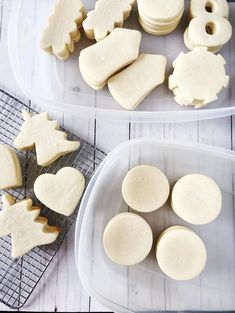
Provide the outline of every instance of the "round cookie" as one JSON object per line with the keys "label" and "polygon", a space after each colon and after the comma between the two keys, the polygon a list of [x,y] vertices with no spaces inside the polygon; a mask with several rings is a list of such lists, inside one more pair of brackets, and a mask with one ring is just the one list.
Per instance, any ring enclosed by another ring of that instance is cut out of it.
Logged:
{"label": "round cookie", "polygon": [[206,264],[207,256],[206,249],[204,244],[200,237],[190,229],[182,226],[175,226],[169,228],[162,233],[159,237],[156,246],[156,256],[160,269],[168,276],[173,279],[178,280],[190,280],[194,278],[200,274],[203,270]]}
{"label": "round cookie", "polygon": [[159,0],[137,0],[138,8],[139,11],[147,18],[153,21],[158,22],[170,22],[176,19],[181,14],[184,9],[184,0],[163,0],[165,1]]}
{"label": "round cookie", "polygon": [[153,35],[164,35],[168,34],[174,30],[178,25],[183,14],[184,10],[184,1],[182,0],[174,1],[176,0],[163,0],[165,1],[157,0],[154,1],[150,0],[138,0],[138,6],[139,20],[140,24],[145,31]]}
{"label": "round cookie", "polygon": [[222,197],[220,189],[217,185],[212,179],[207,176],[199,174],[190,174],[183,177],[179,180],[177,182],[173,188],[171,197],[171,201],[172,207],[175,213],[181,218],[187,222],[193,224],[199,225],[206,224],[214,220],[219,214],[221,210],[222,206]]}
{"label": "round cookie", "polygon": [[229,21],[221,16],[213,15],[213,19],[210,14],[204,14],[191,20],[187,29],[187,42],[189,42],[192,47],[201,46],[207,47],[211,51],[215,50],[215,47],[222,46],[228,42],[231,38],[232,34],[232,27]]}
{"label": "round cookie", "polygon": [[143,218],[136,214],[127,212],[119,214],[109,221],[104,231],[103,238],[103,244],[106,255],[114,262],[118,264],[127,266],[136,264],[142,262],[146,258],[150,251],[152,246],[153,240],[152,230],[147,222]]}
{"label": "round cookie", "polygon": [[159,169],[155,167],[147,165],[141,165],[135,167],[128,172],[123,181],[122,186],[122,194],[125,201],[131,208],[137,211],[142,212],[151,212],[163,206],[167,200],[169,195],[170,189],[169,183],[167,178],[163,172]]}
{"label": "round cookie", "polygon": [[197,47],[185,54],[181,53],[173,63],[174,70],[171,76],[170,74],[168,85],[170,90],[172,90],[176,97],[175,100],[180,99],[183,105],[194,105],[196,108],[201,107],[217,99],[217,94],[221,91],[223,87],[227,87],[230,78],[226,75],[225,68],[225,59],[220,55],[216,55],[209,51],[204,47]]}
{"label": "round cookie", "polygon": [[227,18],[228,18],[229,14],[229,8],[228,4],[226,0],[191,0],[190,3],[190,17],[193,18],[199,16],[201,16],[203,14],[216,14],[222,17]]}

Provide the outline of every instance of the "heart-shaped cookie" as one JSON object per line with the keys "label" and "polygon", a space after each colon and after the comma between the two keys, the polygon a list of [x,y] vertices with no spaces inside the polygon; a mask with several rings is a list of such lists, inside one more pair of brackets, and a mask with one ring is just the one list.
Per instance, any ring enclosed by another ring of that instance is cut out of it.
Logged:
{"label": "heart-shaped cookie", "polygon": [[39,176],[36,180],[34,184],[34,191],[37,198],[45,205],[52,210],[63,215],[67,216],[71,215],[74,211],[82,195],[85,185],[85,180],[82,174],[78,170],[71,167],[64,167],[58,171],[56,175],[47,173]]}

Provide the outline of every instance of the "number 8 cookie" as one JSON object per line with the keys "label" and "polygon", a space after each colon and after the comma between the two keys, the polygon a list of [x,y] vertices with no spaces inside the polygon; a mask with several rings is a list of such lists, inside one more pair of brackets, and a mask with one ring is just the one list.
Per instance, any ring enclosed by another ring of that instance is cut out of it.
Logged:
{"label": "number 8 cookie", "polygon": [[221,17],[228,18],[229,14],[229,8],[228,4],[226,0],[191,0],[190,7],[190,17],[193,18],[200,16],[205,13],[210,15],[211,13],[216,14]]}
{"label": "number 8 cookie", "polygon": [[186,47],[190,50],[198,46],[202,46],[207,47],[209,51],[214,52],[218,52],[230,39],[232,35],[232,27],[229,21],[224,18],[228,16],[228,5],[225,0],[208,0],[210,1],[202,0],[192,0],[190,7],[190,14],[193,18],[190,23],[184,34],[184,40]]}

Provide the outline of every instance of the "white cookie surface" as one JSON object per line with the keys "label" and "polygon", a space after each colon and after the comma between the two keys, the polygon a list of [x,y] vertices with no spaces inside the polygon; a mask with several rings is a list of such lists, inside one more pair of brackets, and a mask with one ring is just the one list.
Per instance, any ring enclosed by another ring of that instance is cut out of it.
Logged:
{"label": "white cookie surface", "polygon": [[161,55],[145,54],[140,54],[137,60],[128,67],[116,75],[112,77],[108,80],[108,85],[110,92],[116,101],[127,110],[131,110],[135,109],[140,102],[156,87],[164,82],[165,78],[166,61],[166,57]]}
{"label": "white cookie surface", "polygon": [[80,200],[85,186],[85,181],[84,177],[81,172],[74,168],[70,167],[64,167],[58,171],[56,175],[47,173],[40,175],[36,180],[34,184],[34,191],[37,198],[46,206],[52,210],[63,215],[67,216],[71,215],[74,211]]}
{"label": "white cookie surface", "polygon": [[85,15],[83,4],[81,0],[59,0],[56,5],[54,9],[53,15],[50,16],[48,20],[48,25],[43,32],[41,38],[40,43],[40,47],[47,52],[52,52],[58,57],[62,58],[69,51],[68,47],[73,43],[73,37],[80,38],[80,32],[78,27],[81,25]]}
{"label": "white cookie surface", "polygon": [[101,41],[87,48],[82,50],[79,57],[79,65],[81,73],[85,81],[93,88],[102,88],[106,83],[109,78],[118,71],[131,63],[138,57],[139,52],[139,48],[141,37],[140,31],[119,28],[115,28],[111,33],[111,34]]}
{"label": "white cookie surface", "polygon": [[93,39],[97,41],[104,39],[110,32],[112,32],[115,27],[120,27],[123,25],[124,19],[128,18],[131,10],[135,0],[98,0],[95,5],[95,9],[87,13],[87,18],[83,22],[83,27],[86,34],[88,38]]}
{"label": "white cookie surface", "polygon": [[55,226],[50,226],[47,224],[48,220],[43,217],[39,217],[40,212],[40,208],[32,206],[32,199],[27,199],[17,202],[15,200],[12,196],[8,195],[2,196],[3,208],[0,212],[0,236],[2,237],[11,234],[12,246],[12,257],[15,258],[19,257],[23,255],[32,249],[37,246],[51,243],[55,241],[59,233],[59,228]]}
{"label": "white cookie surface", "polygon": [[22,185],[22,175],[21,166],[18,157],[15,152],[14,150],[7,146],[2,144],[0,144],[0,189],[6,189],[18,187]]}
{"label": "white cookie surface", "polygon": [[137,211],[142,212],[151,212],[158,209],[164,205],[168,198],[170,190],[170,188],[168,180],[164,173],[159,169],[155,167],[147,165],[140,165],[133,168],[128,172],[123,181],[122,186],[122,194],[125,201],[131,208]]}
{"label": "white cookie surface", "polygon": [[228,85],[229,79],[225,71],[225,59],[220,55],[215,55],[204,47],[198,47],[185,54],[181,53],[176,59],[173,64],[174,70],[172,74],[169,78],[169,89],[172,90],[175,95],[175,99],[179,104],[186,105],[193,105],[197,108],[201,107],[217,99],[219,92]]}
{"label": "white cookie surface", "polygon": [[184,220],[191,224],[195,224],[199,225],[206,224],[214,220],[219,214],[221,210],[222,206],[222,197],[221,192],[218,186],[212,179],[207,176],[200,174],[190,174],[183,177],[177,181],[173,188],[171,198],[172,207],[175,213]]}
{"label": "white cookie surface", "polygon": [[35,145],[38,165],[45,166],[49,165],[56,160],[61,156],[76,150],[79,148],[80,144],[79,142],[67,140],[67,134],[59,130],[59,123],[56,121],[50,121],[46,112],[38,114],[33,116],[28,112],[22,110],[22,114],[25,122],[22,125],[20,133],[15,137],[14,143],[15,147],[20,150],[24,150],[33,149]]}
{"label": "white cookie surface", "polygon": [[103,238],[103,244],[106,255],[114,262],[118,264],[127,266],[134,265],[141,262],[146,258],[150,251],[152,246],[153,240],[152,230],[147,222],[141,217],[132,213],[127,212],[119,214],[109,221],[104,231]]}
{"label": "white cookie surface", "polygon": [[166,229],[159,237],[156,246],[156,256],[160,269],[168,276],[173,279],[178,280],[190,280],[194,278],[200,274],[203,270],[206,264],[207,256],[205,245],[200,237],[190,229],[182,226],[177,226]]}

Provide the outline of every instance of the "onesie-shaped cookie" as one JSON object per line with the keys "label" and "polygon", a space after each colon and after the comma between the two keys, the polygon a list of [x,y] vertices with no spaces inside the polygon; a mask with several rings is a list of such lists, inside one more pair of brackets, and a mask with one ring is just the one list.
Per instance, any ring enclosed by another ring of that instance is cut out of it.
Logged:
{"label": "onesie-shaped cookie", "polygon": [[80,71],[84,79],[93,89],[98,90],[104,87],[110,77],[117,72],[134,61],[138,56],[141,37],[141,33],[135,30],[116,28],[106,38],[91,46],[87,48],[82,50],[79,57],[79,63]]}
{"label": "onesie-shaped cookie", "polygon": [[46,112],[38,114],[33,116],[28,112],[22,110],[22,114],[25,121],[22,126],[20,132],[15,139],[14,144],[17,149],[22,150],[30,150],[35,146],[37,158],[38,165],[45,166],[49,165],[56,160],[61,156],[76,150],[80,147],[80,143],[75,141],[67,141],[67,134],[59,130],[60,124],[56,121],[50,121]]}
{"label": "onesie-shaped cookie", "polygon": [[0,189],[5,189],[18,187],[22,185],[22,175],[20,163],[18,157],[15,152],[14,150],[7,146],[2,144],[0,144]]}
{"label": "onesie-shaped cookie", "polygon": [[51,174],[47,173],[40,175],[36,180],[34,186],[34,191],[37,198],[45,205],[52,210],[58,213],[68,216],[72,214],[81,198],[85,185],[85,180],[82,174],[77,169],[70,167],[64,167],[58,171],[56,175]]}
{"label": "onesie-shaped cookie", "polygon": [[161,55],[145,54],[140,54],[137,60],[128,67],[108,80],[108,85],[110,92],[116,101],[127,110],[131,110],[135,109],[140,102],[156,87],[161,84],[162,84],[165,79],[166,60],[165,56]]}
{"label": "onesie-shaped cookie", "polygon": [[19,257],[23,255],[32,249],[37,246],[51,243],[55,241],[59,233],[59,227],[54,226],[50,226],[46,223],[48,222],[47,218],[39,216],[40,212],[40,208],[38,207],[32,206],[32,199],[27,199],[17,202],[15,200],[12,196],[8,195],[4,195],[2,198],[3,208],[0,212],[0,237],[5,236],[11,234],[12,242],[12,257],[15,258]]}
{"label": "onesie-shaped cookie", "polygon": [[185,54],[181,53],[173,63],[174,70],[172,74],[169,78],[169,89],[172,90],[175,95],[175,101],[182,105],[188,106],[191,105],[196,107],[194,108],[199,108],[217,99],[219,92],[228,85],[229,79],[225,71],[225,60],[220,54],[216,55],[206,50],[208,49],[204,47],[198,47]]}
{"label": "onesie-shaped cookie", "polygon": [[60,59],[64,59],[68,57],[69,53],[74,50],[74,43],[80,41],[80,33],[79,29],[85,16],[85,13],[82,1],[80,0],[59,0],[55,6],[53,15],[50,16],[48,20],[48,25],[43,32],[41,38],[40,45],[43,50],[54,54]]}
{"label": "onesie-shaped cookie", "polygon": [[112,32],[115,27],[122,27],[124,20],[128,18],[135,0],[100,0],[95,3],[95,9],[91,11],[87,14],[87,18],[83,21],[83,26],[86,36],[91,39],[95,39],[98,41],[103,39],[111,32]]}

